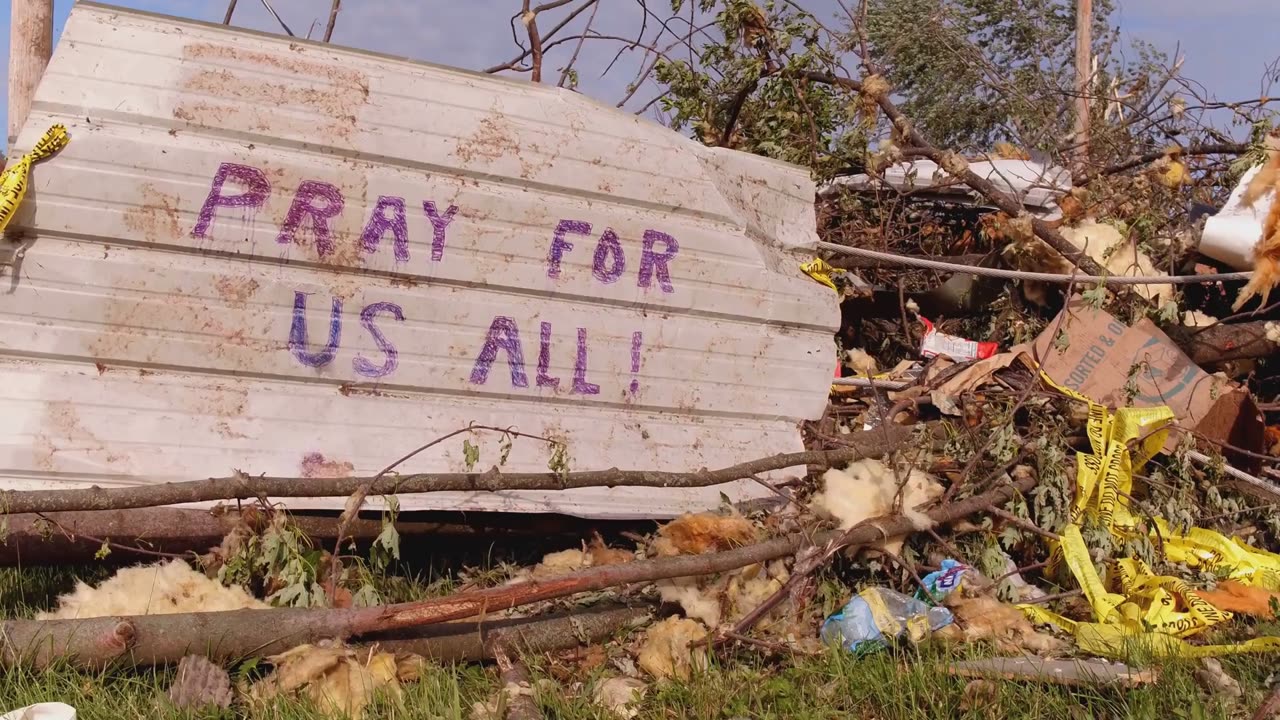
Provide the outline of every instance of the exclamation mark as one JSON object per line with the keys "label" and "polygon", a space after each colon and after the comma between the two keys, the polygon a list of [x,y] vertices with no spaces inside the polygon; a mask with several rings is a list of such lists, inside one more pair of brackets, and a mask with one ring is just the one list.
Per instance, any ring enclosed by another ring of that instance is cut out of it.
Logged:
{"label": "exclamation mark", "polygon": [[630,385],[630,391],[633,395],[637,393],[639,388],[638,378],[634,377],[639,373],[640,367],[642,336],[642,332],[637,331],[632,334],[631,359],[631,371],[633,375]]}

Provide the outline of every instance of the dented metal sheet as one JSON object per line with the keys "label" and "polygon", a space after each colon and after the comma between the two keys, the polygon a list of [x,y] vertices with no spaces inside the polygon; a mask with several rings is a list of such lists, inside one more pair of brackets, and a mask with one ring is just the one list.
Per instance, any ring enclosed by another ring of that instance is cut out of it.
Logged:
{"label": "dented metal sheet", "polygon": [[[21,238],[0,303],[1,481],[10,488],[130,485],[226,475],[234,469],[279,476],[368,475],[439,435],[473,423],[507,426],[567,442],[570,469],[715,467],[802,447],[796,423],[820,416],[826,401],[838,315],[827,290],[799,273],[800,251],[816,241],[812,184],[804,170],[708,147],[573,93],[345,49],[80,2],[72,12],[16,147],[25,151],[52,123],[64,123],[73,137],[66,151],[35,169],[28,201],[13,224]],[[572,492],[440,493],[401,498],[407,509],[546,511],[598,517],[663,517],[769,492],[748,481],[703,490],[605,489]],[[401,471],[462,471],[462,438],[415,457]],[[517,440],[506,469],[545,471],[551,455],[541,442]],[[499,462],[499,438],[483,434],[479,469]],[[342,507],[342,499],[290,501],[292,507]]]}

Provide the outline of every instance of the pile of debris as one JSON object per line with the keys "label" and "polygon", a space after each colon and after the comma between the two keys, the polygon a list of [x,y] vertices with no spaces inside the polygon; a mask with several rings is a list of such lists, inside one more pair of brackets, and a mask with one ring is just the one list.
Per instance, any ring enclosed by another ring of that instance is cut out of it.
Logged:
{"label": "pile of debris", "polygon": [[[1223,693],[1232,683],[1212,657],[1280,651],[1280,637],[1242,618],[1276,619],[1280,600],[1280,454],[1276,370],[1267,363],[1280,341],[1268,295],[1280,278],[1280,135],[1270,136],[1265,163],[1246,174],[1224,208],[1168,240],[1167,259],[1138,243],[1069,172],[1021,157],[965,158],[947,152],[943,162],[896,164],[834,183],[818,197],[828,227],[842,226],[848,202],[880,204],[886,191],[909,206],[897,217],[930,241],[879,247],[830,232],[804,273],[836,291],[843,317],[827,412],[804,428],[806,450],[685,473],[606,470],[570,473],[562,462],[543,474],[475,473],[471,432],[500,432],[507,444],[524,435],[500,428],[468,426],[425,447],[462,434],[468,473],[354,477],[342,470],[300,490],[279,478],[236,477],[153,486],[2,492],[4,516],[27,515],[53,535],[75,536],[66,514],[148,509],[184,502],[259,498],[255,505],[215,510],[216,544],[121,571],[97,584],[80,583],[46,612],[0,625],[0,664],[7,666],[177,665],[175,685],[160,701],[184,708],[241,706],[254,713],[280,698],[305,698],[335,717],[366,717],[376,697],[392,703],[435,662],[494,661],[503,679],[502,691],[471,709],[475,718],[536,717],[538,692],[525,660],[549,652],[598,670],[588,694],[615,717],[634,718],[651,684],[691,679],[718,655],[747,652],[783,657],[831,652],[874,653],[891,646],[937,643],[975,644],[994,657],[951,665],[958,676],[1131,686],[1155,681],[1161,660],[1190,657]],[[771,495],[762,507],[733,505],[623,532],[592,528],[529,564],[452,573],[457,586],[397,595],[393,578],[403,560],[397,494],[431,491],[557,490],[614,487],[708,488],[735,481],[758,481]],[[342,516],[323,533],[264,499],[308,495],[349,498]],[[31,166],[66,143],[66,129],[59,127],[14,166],[17,207]],[[134,539],[78,533],[101,543],[101,554],[148,552]],[[1184,172],[1173,153],[1152,168],[1155,182],[1179,186]],[[264,657],[270,672],[228,674],[226,667],[247,657]],[[359,517],[367,499],[382,496],[387,508],[378,520]],[[823,579],[839,580],[845,594],[835,603],[817,591]],[[804,477],[776,477],[800,466]]]}

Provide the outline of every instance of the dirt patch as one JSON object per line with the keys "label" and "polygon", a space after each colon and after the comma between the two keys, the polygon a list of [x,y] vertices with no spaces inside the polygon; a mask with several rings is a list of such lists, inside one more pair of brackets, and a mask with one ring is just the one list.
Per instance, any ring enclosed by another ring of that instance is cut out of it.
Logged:
{"label": "dirt patch", "polygon": [[325,457],[322,453],[312,452],[303,457],[300,464],[301,476],[305,478],[341,478],[350,477],[354,471],[354,467],[352,463],[346,461],[332,460]]}
{"label": "dirt patch", "polygon": [[[271,67],[301,76],[321,79],[359,92],[367,99],[369,92],[368,80],[363,73],[328,62],[313,61],[299,56],[279,55],[209,43],[191,43],[183,48],[183,56],[187,59],[212,60]],[[294,50],[300,55],[305,49],[298,47]]]}
{"label": "dirt patch", "polygon": [[141,196],[141,204],[126,211],[123,218],[126,228],[135,235],[134,240],[141,239],[151,243],[172,242],[182,236],[181,224],[179,218],[179,205],[181,201],[178,196],[162,192],[149,183],[145,183],[140,186]]}
{"label": "dirt patch", "polygon": [[249,299],[253,297],[260,288],[259,282],[252,278],[236,277],[223,275],[218,277],[215,283],[215,289],[221,298],[234,307],[242,307],[246,305]]}

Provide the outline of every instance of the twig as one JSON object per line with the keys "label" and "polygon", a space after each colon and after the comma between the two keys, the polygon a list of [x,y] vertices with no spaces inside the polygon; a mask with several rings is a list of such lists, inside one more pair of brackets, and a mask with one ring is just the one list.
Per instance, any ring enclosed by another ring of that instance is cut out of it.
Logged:
{"label": "twig", "polygon": [[296,37],[292,31],[270,4],[268,0],[261,0],[262,4],[281,26],[289,37]]}
{"label": "twig", "polygon": [[503,693],[505,701],[505,720],[539,720],[542,716],[535,698],[533,697],[529,671],[523,662],[518,657],[512,657],[511,651],[502,644],[495,647],[495,661],[499,669],[503,685],[499,692]]}
{"label": "twig", "polygon": [[78,536],[100,545],[104,545],[114,550],[135,553],[146,556],[169,559],[178,559],[188,557],[195,554],[170,553],[145,549],[140,547],[126,545],[114,542],[107,538],[101,538],[82,533],[78,535],[71,532],[56,520],[42,513],[34,513],[41,519],[55,527],[68,539],[74,541]]}
{"label": "twig", "polygon": [[573,67],[577,60],[596,17],[597,12],[599,8],[599,1],[592,3],[592,12],[582,33],[579,37],[573,53],[562,71],[561,76],[557,84],[558,87],[564,87],[572,71]]}
{"label": "twig", "polygon": [[[873,521],[867,521],[843,533],[826,533],[816,538],[805,547],[816,552],[802,568],[799,562],[784,585],[734,625],[730,632],[743,635],[790,594],[792,588],[825,564],[834,554],[847,547],[869,544],[915,531],[916,527],[909,519],[900,516]],[[1010,485],[959,502],[947,504],[927,514],[937,525],[953,522],[1008,501],[1018,494],[1028,492],[1036,483],[1035,477],[1027,476]],[[717,639],[717,645],[724,640]]]}
{"label": "twig", "polygon": [[1061,536],[1057,534],[1039,527],[1033,523],[1018,517],[998,507],[988,508],[988,512],[1020,528],[1037,535],[1053,540],[1060,540]]}
{"label": "twig", "polygon": [[1048,563],[1049,562],[1045,561],[1015,569],[993,579],[993,582],[997,583],[1010,577],[1026,572],[1047,567]]}
{"label": "twig", "polygon": [[238,0],[229,0],[228,5],[222,25],[230,25]]}
{"label": "twig", "polygon": [[[541,38],[543,41],[549,40],[589,7],[595,4],[599,0],[587,0],[584,4],[575,9],[566,17]],[[487,68],[483,72],[493,74],[506,70],[513,69],[533,52],[522,48],[522,52],[510,61]]]}
{"label": "twig", "polygon": [[341,0],[332,0],[331,9],[324,37],[324,42],[329,43],[331,39],[336,23],[337,18],[340,10]]}
{"label": "twig", "polygon": [[0,492],[0,514],[81,510],[121,509],[264,497],[348,497],[363,485],[369,485],[368,495],[385,495],[441,491],[562,490],[590,487],[631,486],[677,488],[708,487],[775,470],[808,465],[823,467],[886,454],[910,439],[910,431],[894,427],[887,435],[882,429],[851,434],[845,438],[852,446],[828,451],[784,453],[715,470],[701,470],[690,473],[643,470],[627,471],[616,469],[568,473],[501,473],[496,467],[482,473],[419,474],[378,478],[315,478],[251,477],[243,473],[227,478],[128,487]]}
{"label": "twig", "polygon": [[475,431],[488,431],[499,432],[512,437],[524,437],[542,440],[549,443],[554,442],[547,438],[520,433],[512,429],[481,425],[469,425],[468,427],[456,430],[429,442],[395,461],[378,473],[372,480],[359,486],[351,493],[339,519],[337,535],[331,557],[330,576],[328,585],[329,597],[334,597],[339,574],[340,557],[340,547],[346,537],[347,529],[353,519],[357,517],[369,493],[374,485],[405,462],[417,455],[453,437]]}
{"label": "twig", "polygon": [[1082,590],[1077,589],[1056,594],[1044,596],[1025,601],[1025,604],[1044,604],[1055,601],[1079,596],[1084,594]]}
{"label": "twig", "polygon": [[931,594],[928,588],[914,568],[908,565],[902,557],[884,548],[882,548],[877,551],[892,559],[899,568],[908,573],[914,582],[927,597]]}

